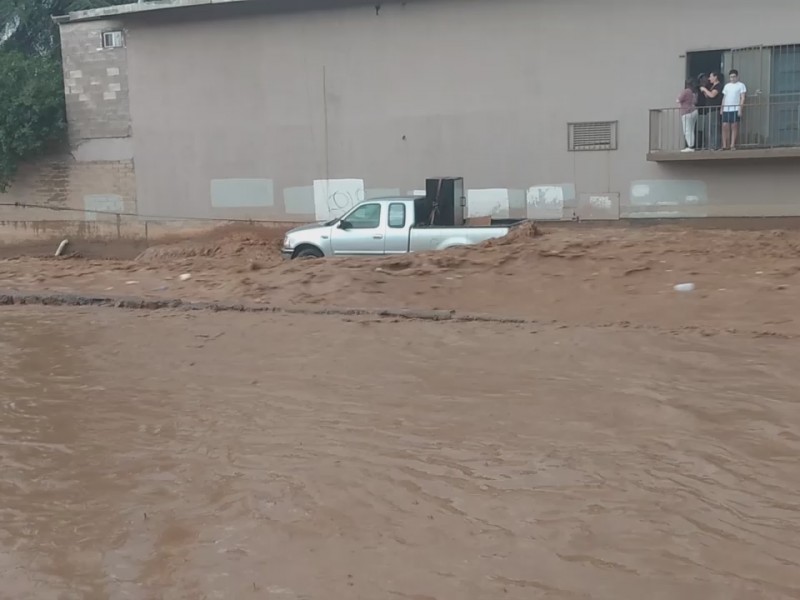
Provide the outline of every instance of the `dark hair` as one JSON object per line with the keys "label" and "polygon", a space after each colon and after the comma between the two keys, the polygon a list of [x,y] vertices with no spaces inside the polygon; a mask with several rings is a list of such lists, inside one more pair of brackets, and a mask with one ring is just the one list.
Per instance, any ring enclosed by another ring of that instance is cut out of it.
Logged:
{"label": "dark hair", "polygon": [[694,77],[690,77],[685,80],[685,88],[694,90],[697,86],[697,83]]}
{"label": "dark hair", "polygon": [[731,69],[729,73],[729,75],[734,75],[738,76],[739,74],[738,70],[734,69]]}

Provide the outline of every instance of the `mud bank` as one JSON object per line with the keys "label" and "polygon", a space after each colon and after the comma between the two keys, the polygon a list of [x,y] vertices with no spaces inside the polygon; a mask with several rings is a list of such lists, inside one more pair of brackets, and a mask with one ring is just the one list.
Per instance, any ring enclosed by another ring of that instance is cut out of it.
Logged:
{"label": "mud bank", "polygon": [[279,307],[249,304],[237,304],[218,302],[195,302],[178,299],[160,299],[136,297],[121,297],[68,294],[47,294],[7,292],[0,294],[0,305],[25,305],[117,308],[139,310],[160,310],[167,309],[189,311],[235,312],[258,313],[279,313],[295,315],[372,316],[377,317],[429,321],[489,322],[511,324],[536,322],[530,320],[489,315],[469,314],[459,314],[454,310],[374,309],[329,307],[325,308],[305,308]]}

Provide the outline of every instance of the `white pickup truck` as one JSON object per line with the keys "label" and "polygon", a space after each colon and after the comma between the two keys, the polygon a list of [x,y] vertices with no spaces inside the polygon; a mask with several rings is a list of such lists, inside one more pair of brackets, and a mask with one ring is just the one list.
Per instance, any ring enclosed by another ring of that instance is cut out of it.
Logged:
{"label": "white pickup truck", "polygon": [[365,256],[392,255],[431,250],[437,250],[480,243],[487,240],[504,236],[515,226],[525,221],[495,221],[489,226],[465,226],[447,227],[426,225],[430,220],[430,210],[425,198],[393,197],[364,201],[339,218],[323,223],[316,223],[291,229],[284,239],[282,251],[285,258],[316,258],[336,256]]}

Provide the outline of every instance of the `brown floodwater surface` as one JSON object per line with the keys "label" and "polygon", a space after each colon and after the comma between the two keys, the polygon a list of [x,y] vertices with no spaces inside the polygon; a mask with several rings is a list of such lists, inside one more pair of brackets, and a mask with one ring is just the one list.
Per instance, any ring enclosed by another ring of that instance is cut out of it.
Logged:
{"label": "brown floodwater surface", "polygon": [[326,317],[13,307],[0,309],[0,599],[28,600],[204,598],[484,600],[488,598],[745,600],[800,597],[800,379],[797,340],[734,334],[710,336],[623,328],[402,322]]}

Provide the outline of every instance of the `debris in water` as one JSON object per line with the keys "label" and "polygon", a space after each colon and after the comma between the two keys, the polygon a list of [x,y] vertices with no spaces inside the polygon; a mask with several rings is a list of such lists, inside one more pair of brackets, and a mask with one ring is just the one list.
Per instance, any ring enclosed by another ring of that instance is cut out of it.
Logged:
{"label": "debris in water", "polygon": [[69,243],[68,239],[63,239],[65,240],[62,240],[57,249],[55,253],[55,257],[57,257],[61,256],[66,247]]}

